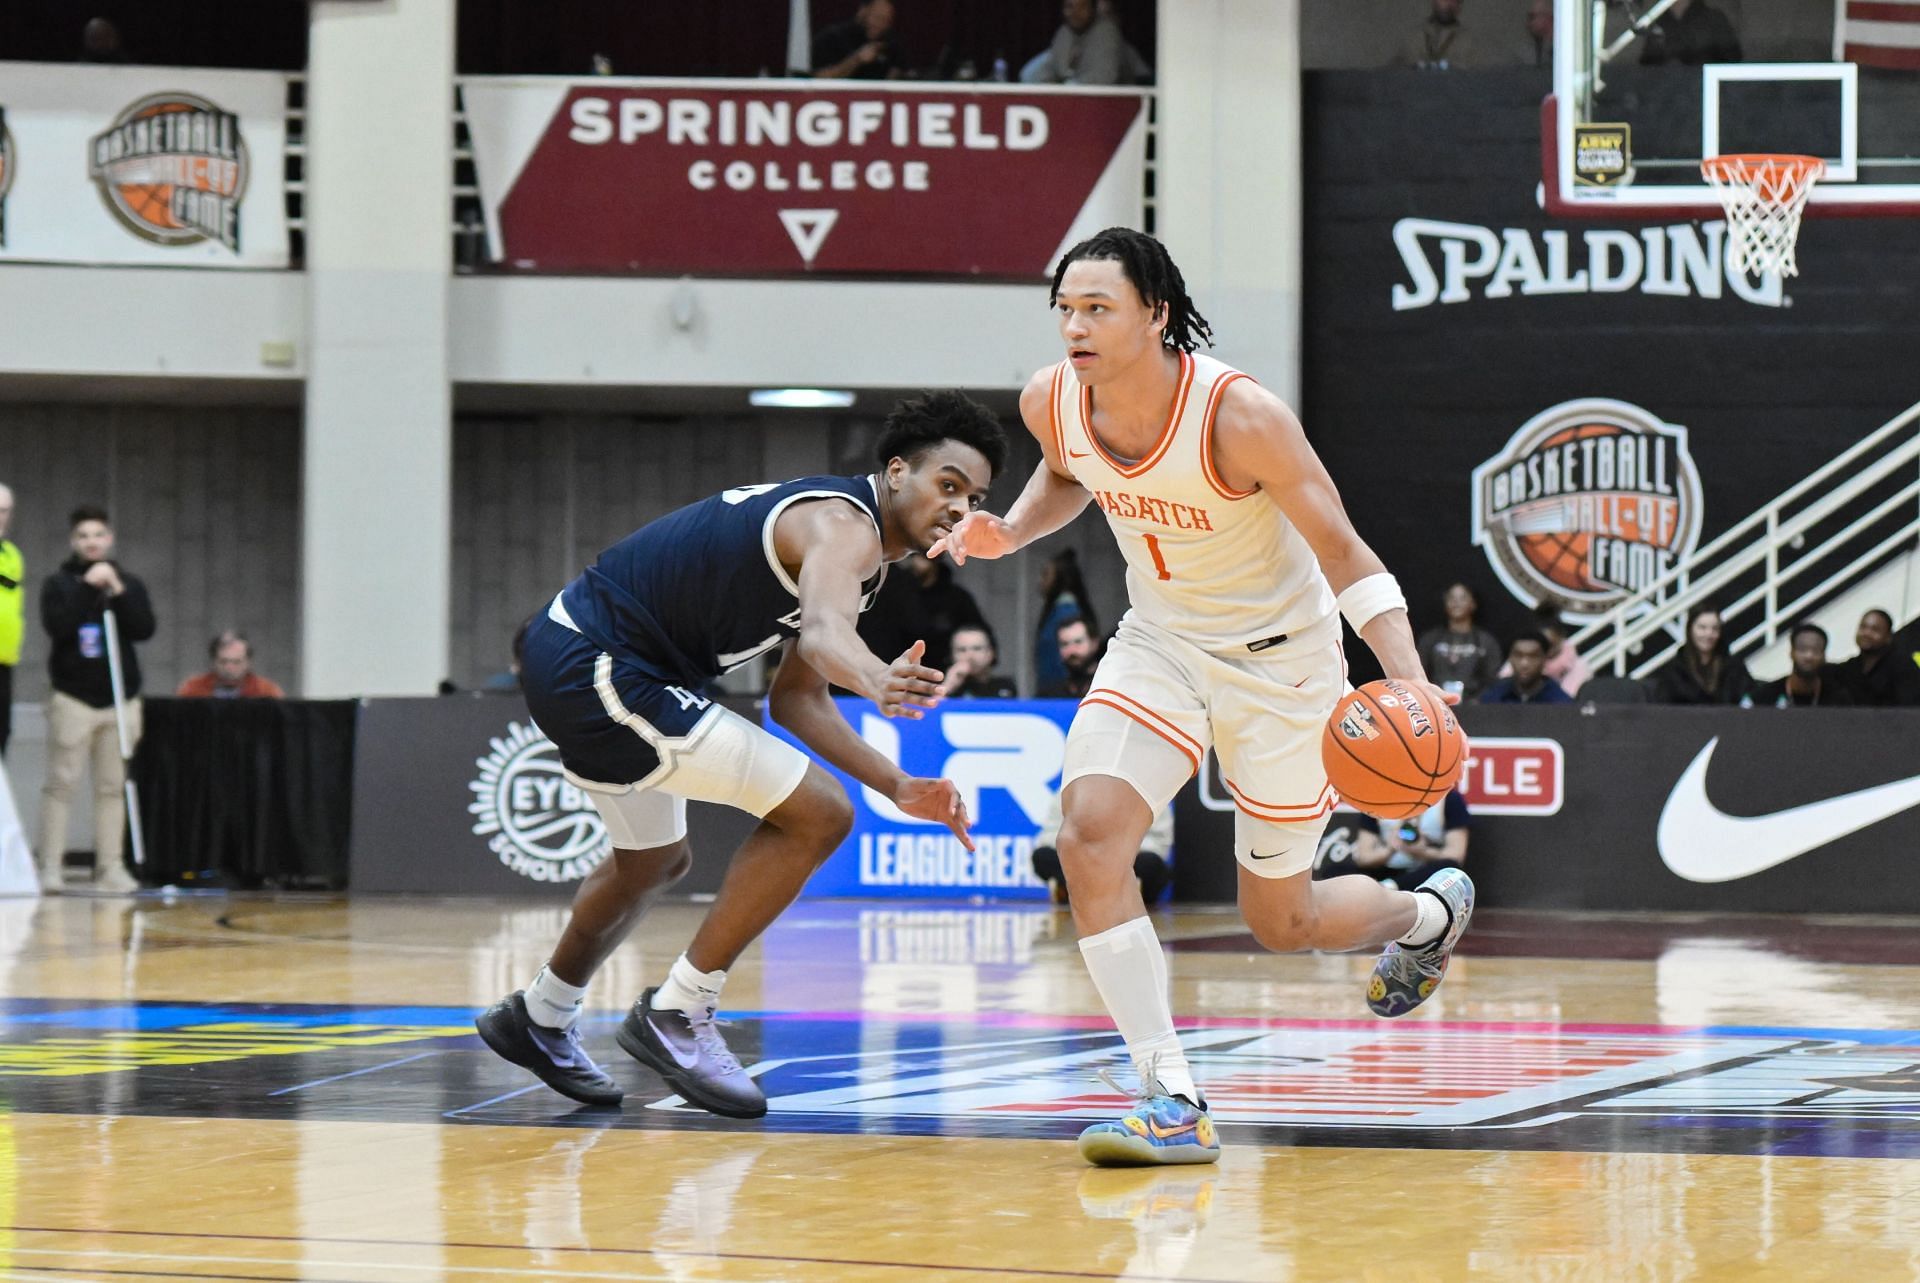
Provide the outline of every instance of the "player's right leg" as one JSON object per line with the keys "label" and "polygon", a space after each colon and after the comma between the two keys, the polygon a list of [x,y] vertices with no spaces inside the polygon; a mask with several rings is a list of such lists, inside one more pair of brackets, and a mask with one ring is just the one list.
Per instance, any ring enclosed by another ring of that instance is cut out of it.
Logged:
{"label": "player's right leg", "polygon": [[1062,822],[1058,845],[1084,961],[1124,1041],[1140,1079],[1140,1101],[1117,1122],[1090,1126],[1079,1140],[1082,1155],[1098,1165],[1215,1162],[1219,1151],[1213,1127],[1173,1026],[1166,957],[1142,901],[1135,864],[1152,816],[1168,803],[1205,756],[1209,737],[1205,710],[1178,655],[1147,629],[1128,621],[1112,643],[1069,734],[1063,771]]}

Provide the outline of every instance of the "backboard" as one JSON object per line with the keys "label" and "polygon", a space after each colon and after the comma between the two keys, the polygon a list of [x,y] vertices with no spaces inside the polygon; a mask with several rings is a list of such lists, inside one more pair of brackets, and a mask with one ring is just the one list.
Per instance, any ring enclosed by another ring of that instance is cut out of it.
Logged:
{"label": "backboard", "polygon": [[1728,153],[1788,153],[1819,156],[1827,172],[1812,192],[1806,216],[1920,215],[1920,0],[1555,0],[1554,90],[1542,113],[1543,204],[1556,215],[1629,219],[1717,215],[1721,205],[1700,171],[1702,157]]}

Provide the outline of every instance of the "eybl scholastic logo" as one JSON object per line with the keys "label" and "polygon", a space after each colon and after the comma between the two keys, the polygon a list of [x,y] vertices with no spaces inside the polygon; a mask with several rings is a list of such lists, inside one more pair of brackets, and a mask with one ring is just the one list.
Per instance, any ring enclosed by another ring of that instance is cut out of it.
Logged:
{"label": "eybl scholastic logo", "polygon": [[1702,517],[1701,485],[1684,427],[1666,423],[1644,409],[1619,401],[1591,398],[1561,403],[1533,417],[1511,437],[1501,452],[1474,469],[1473,542],[1482,547],[1503,583],[1527,605],[1551,604],[1568,616],[1595,618],[1660,577],[1691,553],[1698,540]]}
{"label": "eybl scholastic logo", "polygon": [[195,94],[168,92],[145,97],[124,109],[109,128],[90,141],[89,172],[110,212],[134,235],[160,246],[185,246],[212,239],[237,253],[239,248],[239,212],[247,185],[249,164],[238,116]]}
{"label": "eybl scholastic logo", "polygon": [[475,760],[480,774],[467,785],[474,798],[467,809],[474,817],[473,834],[487,839],[488,847],[507,869],[537,882],[570,882],[583,878],[608,856],[611,847],[603,823],[586,794],[566,778],[553,743],[534,726],[509,721],[505,736],[491,740],[491,753]]}

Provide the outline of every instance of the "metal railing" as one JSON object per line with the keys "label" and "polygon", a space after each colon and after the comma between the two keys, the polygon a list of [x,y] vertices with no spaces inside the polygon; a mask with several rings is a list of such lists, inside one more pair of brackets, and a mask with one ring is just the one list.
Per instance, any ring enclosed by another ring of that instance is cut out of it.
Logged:
{"label": "metal railing", "polygon": [[1578,632],[1570,639],[1595,670],[1644,679],[1668,659],[1672,644],[1683,639],[1686,616],[1698,604],[1719,609],[1731,650],[1737,654],[1768,645],[1809,613],[1920,542],[1920,403],[1916,403]]}

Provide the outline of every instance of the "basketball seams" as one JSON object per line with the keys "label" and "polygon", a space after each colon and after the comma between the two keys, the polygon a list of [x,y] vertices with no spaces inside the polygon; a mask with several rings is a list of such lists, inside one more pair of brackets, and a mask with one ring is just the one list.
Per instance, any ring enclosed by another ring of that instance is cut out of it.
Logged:
{"label": "basketball seams", "polygon": [[[1331,758],[1329,776],[1358,774],[1353,789],[1343,788],[1336,779],[1333,785],[1344,803],[1377,818],[1395,820],[1412,819],[1442,800],[1456,781],[1464,762],[1464,746],[1456,717],[1449,730],[1450,707],[1430,708],[1431,700],[1390,678],[1382,682],[1405,701],[1395,705],[1404,717],[1410,704],[1418,704],[1434,727],[1436,744],[1428,762],[1423,762],[1409,724],[1406,728],[1366,685],[1345,695],[1329,718],[1323,736],[1323,756]],[[1397,762],[1376,763],[1337,729],[1342,708],[1356,706],[1375,724],[1392,728],[1391,750],[1385,741],[1376,741],[1373,748],[1391,757],[1395,750],[1405,758],[1419,784],[1396,776]],[[1400,793],[1398,798],[1375,800],[1369,796],[1377,785],[1383,793]],[[1339,745],[1340,755],[1326,754],[1325,745],[1329,742]],[[1453,753],[1449,756],[1445,742],[1455,740]]]}
{"label": "basketball seams", "polygon": [[[1325,739],[1335,743],[1344,754],[1360,769],[1396,788],[1409,791],[1425,791],[1425,786],[1408,783],[1389,775],[1357,753],[1344,736],[1338,733],[1330,723]],[[1365,699],[1363,692],[1355,692],[1356,697]]]}
{"label": "basketball seams", "polygon": [[[1391,729],[1402,748],[1410,765],[1419,773],[1429,777],[1426,785],[1406,786],[1430,790],[1432,782],[1432,772],[1422,765],[1417,754],[1415,743],[1400,726],[1400,719],[1393,717],[1377,698],[1363,689],[1356,692],[1356,696],[1368,702],[1377,715],[1378,721]],[[1384,773],[1376,769],[1376,773],[1387,779]]]}

